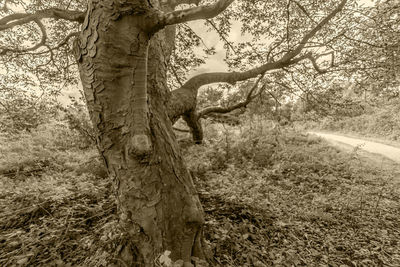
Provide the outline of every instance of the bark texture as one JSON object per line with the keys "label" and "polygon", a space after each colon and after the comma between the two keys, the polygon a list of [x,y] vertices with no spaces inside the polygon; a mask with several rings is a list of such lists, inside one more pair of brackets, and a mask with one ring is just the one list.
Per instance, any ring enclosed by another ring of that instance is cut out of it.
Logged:
{"label": "bark texture", "polygon": [[170,96],[166,84],[166,73],[168,61],[174,44],[175,32],[174,26],[170,26],[154,34],[147,27],[146,21],[151,8],[168,10],[169,6],[162,6],[156,1],[92,0],[89,4],[87,15],[82,27],[82,32],[76,45],[76,53],[82,82],[92,122],[97,131],[100,152],[103,156],[109,173],[115,184],[120,222],[126,236],[127,241],[120,253],[120,262],[124,262],[123,266],[153,266],[155,258],[165,250],[170,250],[173,260],[181,259],[189,263],[192,256],[204,258],[201,242],[202,228],[204,221],[202,209],[190,175],[185,166],[172,129],[172,125],[167,110]]}

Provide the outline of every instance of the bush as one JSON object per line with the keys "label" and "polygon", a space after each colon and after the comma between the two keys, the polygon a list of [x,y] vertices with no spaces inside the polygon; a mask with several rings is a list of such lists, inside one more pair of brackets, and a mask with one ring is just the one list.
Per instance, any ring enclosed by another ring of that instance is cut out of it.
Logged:
{"label": "bush", "polygon": [[0,173],[11,175],[15,173],[25,173],[29,174],[38,170],[53,169],[57,170],[76,169],[80,166],[84,166],[86,161],[96,165],[90,168],[99,171],[99,175],[103,175],[103,164],[98,158],[98,153],[93,146],[86,150],[82,150],[82,140],[81,135],[74,131],[71,131],[65,123],[53,120],[34,129],[30,132],[23,132],[11,134],[0,134]]}
{"label": "bush", "polygon": [[340,117],[342,118],[326,117],[321,119],[317,122],[307,122],[305,127],[300,128],[316,129],[348,133],[360,134],[366,136],[382,138],[395,141],[400,140],[400,118],[396,115],[400,113],[400,105],[399,101],[393,101],[381,107],[371,107],[363,114],[353,117]]}

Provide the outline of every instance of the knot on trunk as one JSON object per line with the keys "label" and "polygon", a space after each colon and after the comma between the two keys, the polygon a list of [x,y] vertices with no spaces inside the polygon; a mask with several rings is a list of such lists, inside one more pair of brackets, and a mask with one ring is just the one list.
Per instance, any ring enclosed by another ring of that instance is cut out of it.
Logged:
{"label": "knot on trunk", "polygon": [[131,141],[128,148],[128,152],[130,155],[143,156],[149,155],[152,149],[151,141],[149,137],[147,135],[143,134],[135,134],[131,139]]}

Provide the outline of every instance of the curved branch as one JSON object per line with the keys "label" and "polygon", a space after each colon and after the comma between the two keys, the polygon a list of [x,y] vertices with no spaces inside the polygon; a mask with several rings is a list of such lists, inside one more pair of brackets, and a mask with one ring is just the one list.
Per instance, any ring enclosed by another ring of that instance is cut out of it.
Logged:
{"label": "curved branch", "polygon": [[[293,65],[305,59],[311,59],[312,64],[313,62],[312,54],[309,52],[303,55],[299,56],[308,41],[315,36],[317,32],[333,18],[336,14],[342,10],[347,1],[348,0],[342,0],[340,4],[326,17],[304,36],[301,41],[294,50],[286,53],[277,62],[268,62],[265,64],[249,70],[241,72],[223,72],[205,73],[197,75],[188,80],[182,87],[176,90],[172,91],[169,107],[169,116],[173,122],[175,120],[180,116],[190,110],[193,110],[196,106],[197,93],[199,88],[204,85],[215,83],[227,83],[231,84],[253,78],[268,71],[279,69]],[[317,70],[321,70],[314,61]]]}
{"label": "curved branch", "polygon": [[266,81],[260,89],[258,93],[253,94],[256,90],[260,82],[263,78],[265,73],[258,78],[256,82],[249,91],[247,95],[245,100],[229,107],[212,107],[206,108],[199,112],[194,109],[187,111],[182,117],[186,122],[189,128],[192,135],[193,141],[197,144],[201,144],[203,140],[203,131],[201,121],[200,119],[206,116],[221,116],[219,114],[225,114],[233,111],[240,108],[246,107],[252,100],[261,95],[264,90],[266,86],[267,82]]}
{"label": "curved branch", "polygon": [[242,72],[220,72],[200,74],[190,79],[180,88],[172,91],[169,107],[169,116],[172,121],[176,121],[179,116],[196,107],[197,92],[201,86],[213,83],[221,83],[223,82],[231,84],[253,78],[268,71],[279,69],[295,64],[309,57],[311,53],[309,53],[295,59],[284,62],[280,61],[267,63],[259,67]]}
{"label": "curved branch", "polygon": [[304,36],[297,47],[292,51],[286,54],[281,60],[285,61],[293,58],[299,54],[310,39],[314,37],[317,32],[321,30],[323,26],[324,26],[338,13],[342,10],[347,2],[347,0],[342,0],[340,4],[326,17],[319,23],[309,32]]}
{"label": "curved branch", "polygon": [[188,129],[182,129],[177,127],[173,127],[173,131],[174,130],[178,132],[186,133],[190,133],[190,130]]}
{"label": "curved branch", "polygon": [[0,19],[0,31],[13,28],[13,27],[23,25],[29,23],[33,21],[47,18],[62,19],[74,22],[83,23],[85,16],[85,12],[74,10],[64,10],[56,8],[51,8],[49,9],[41,10],[36,12],[32,14],[26,13],[18,13],[12,14]]}
{"label": "curved branch", "polygon": [[222,12],[231,4],[236,0],[220,0],[215,3],[210,5],[203,6],[199,6],[187,9],[174,11],[173,12],[165,13],[161,14],[159,21],[158,27],[162,28],[168,25],[172,25],[195,20],[212,18],[218,15]]}
{"label": "curved branch", "polygon": [[199,5],[199,4],[201,0],[170,0],[168,4],[173,7],[176,7],[183,4],[195,4],[196,6]]}
{"label": "curved branch", "polygon": [[224,82],[232,84],[236,82],[245,80],[251,78],[253,78],[260,74],[264,73],[268,71],[278,69],[292,65],[297,63],[307,58],[311,58],[311,53],[308,53],[302,56],[294,58],[299,55],[308,41],[325,25],[340,11],[342,10],[347,0],[343,0],[338,7],[337,7],[315,27],[303,37],[301,41],[296,48],[292,51],[287,53],[279,60],[275,62],[269,62],[265,64],[247,71],[241,72],[232,72],[208,73],[200,74],[192,78],[185,83],[183,87],[189,88],[197,90],[201,86],[207,84],[219,82]]}
{"label": "curved branch", "polygon": [[67,35],[64,39],[64,40],[59,43],[54,47],[50,49],[53,50],[54,50],[59,48],[67,44],[69,40],[73,37],[77,37],[79,34],[79,32],[71,32],[71,33]]}
{"label": "curved branch", "polygon": [[298,7],[312,22],[316,23],[316,21],[311,17],[309,13],[298,1],[294,0],[290,0],[290,2],[294,2]]}
{"label": "curved branch", "polygon": [[248,79],[253,78],[268,71],[279,69],[295,64],[309,57],[310,53],[304,55],[294,59],[285,60],[279,60],[275,62],[269,62],[265,64],[255,68],[246,71],[240,72],[224,72],[204,73],[193,77],[182,86],[194,92],[197,92],[197,89],[202,86],[207,84],[218,83],[224,83],[235,84],[236,82],[243,81]]}
{"label": "curved branch", "polygon": [[233,47],[232,43],[228,40],[227,39],[224,35],[218,28],[214,23],[212,20],[208,19],[205,21],[211,25],[220,37],[231,50],[236,54],[237,54],[237,52],[235,48]]}
{"label": "curved branch", "polygon": [[328,70],[326,69],[324,70],[319,67],[317,61],[319,58],[324,56],[331,55],[331,64],[329,65],[333,66],[334,64],[334,51],[330,52],[318,55],[319,56],[315,57],[310,54],[307,55],[307,60],[308,58],[311,62],[314,68],[318,73],[323,74],[327,72]]}
{"label": "curved branch", "polygon": [[245,107],[255,98],[260,95],[263,90],[264,90],[266,86],[265,82],[262,87],[259,90],[259,92],[253,95],[254,91],[257,89],[260,82],[264,76],[266,74],[264,74],[260,76],[256,82],[249,91],[247,95],[245,100],[243,101],[228,107],[223,107],[219,106],[211,107],[206,108],[198,112],[198,118],[201,118],[211,113],[228,113],[240,108]]}
{"label": "curved branch", "polygon": [[47,38],[47,34],[46,29],[43,23],[38,19],[34,19],[33,21],[38,25],[41,31],[42,35],[40,42],[33,46],[29,48],[21,49],[15,49],[4,47],[0,47],[0,55],[4,55],[9,52],[18,53],[33,51],[45,45]]}

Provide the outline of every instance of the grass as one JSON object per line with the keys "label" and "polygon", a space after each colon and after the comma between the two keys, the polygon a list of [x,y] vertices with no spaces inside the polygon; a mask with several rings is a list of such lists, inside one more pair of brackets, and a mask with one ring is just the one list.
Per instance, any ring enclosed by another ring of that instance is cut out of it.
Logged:
{"label": "grass", "polygon": [[[228,266],[400,266],[400,188],[396,171],[373,161],[364,161],[357,151],[345,152],[329,146],[322,140],[288,129],[273,128],[266,121],[250,121],[238,128],[216,125],[207,125],[205,145],[183,147],[187,163],[194,177],[206,215],[205,237],[213,256],[213,265]],[[81,149],[57,143],[58,138],[51,137],[58,134],[62,135],[67,145],[77,138],[70,131],[52,125],[35,132],[12,138],[3,136],[0,158],[3,174],[0,178],[0,266],[109,266],[113,260],[113,254],[118,248],[119,237],[116,231],[115,205],[110,184],[93,149]]]}

